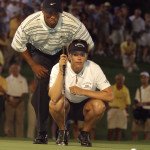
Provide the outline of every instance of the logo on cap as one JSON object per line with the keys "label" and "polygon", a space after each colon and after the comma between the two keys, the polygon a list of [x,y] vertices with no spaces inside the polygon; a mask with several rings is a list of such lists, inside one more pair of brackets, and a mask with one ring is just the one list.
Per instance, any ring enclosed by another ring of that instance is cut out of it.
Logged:
{"label": "logo on cap", "polygon": [[82,44],[80,43],[76,43],[78,44],[75,44],[75,46],[82,47],[86,47]]}
{"label": "logo on cap", "polygon": [[51,6],[57,4],[55,3],[50,3]]}

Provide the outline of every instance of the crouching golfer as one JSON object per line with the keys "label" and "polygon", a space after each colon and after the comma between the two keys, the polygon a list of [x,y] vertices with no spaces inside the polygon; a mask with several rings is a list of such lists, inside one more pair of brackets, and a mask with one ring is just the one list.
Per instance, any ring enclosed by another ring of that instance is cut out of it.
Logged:
{"label": "crouching golfer", "polygon": [[[55,144],[62,145],[68,145],[68,132],[65,127],[65,121],[66,119],[79,120],[85,121],[84,122],[83,128],[78,138],[82,146],[86,146],[88,147],[92,146],[90,139],[89,133],[92,128],[97,120],[102,117],[105,110],[105,102],[108,102],[112,100],[113,96],[109,81],[106,78],[103,72],[99,66],[93,62],[87,59],[88,53],[88,46],[85,40],[75,40],[68,46],[68,55],[62,54],[58,63],[53,67],[50,75],[49,90],[49,95],[51,98],[49,105],[49,109],[51,114],[53,118],[56,122],[59,128],[58,137]],[[65,64],[66,65],[65,72],[65,76],[63,70]]]}

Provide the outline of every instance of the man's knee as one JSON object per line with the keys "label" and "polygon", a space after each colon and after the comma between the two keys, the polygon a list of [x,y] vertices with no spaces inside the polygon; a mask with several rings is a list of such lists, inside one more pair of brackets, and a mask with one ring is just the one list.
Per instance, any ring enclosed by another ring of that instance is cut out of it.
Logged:
{"label": "man's knee", "polygon": [[106,108],[104,103],[100,100],[91,100],[91,101],[86,104],[88,105],[85,105],[84,111],[85,113],[90,112],[92,113],[93,117],[101,117],[101,116],[104,112]]}
{"label": "man's knee", "polygon": [[106,108],[104,103],[101,101],[93,103],[93,109],[94,115],[98,117],[99,116],[101,116],[104,112]]}
{"label": "man's knee", "polygon": [[65,100],[65,105],[64,105],[64,101],[60,100],[60,101],[55,103],[54,101],[50,100],[49,105],[49,109],[50,113],[52,111],[58,112],[58,113],[62,111],[64,111],[64,106],[65,106],[65,108],[67,111],[69,107],[69,103],[66,101]]}
{"label": "man's knee", "polygon": [[51,100],[49,103],[49,111],[51,112],[52,111],[59,112],[61,110],[60,107],[61,106],[57,106],[59,105]]}

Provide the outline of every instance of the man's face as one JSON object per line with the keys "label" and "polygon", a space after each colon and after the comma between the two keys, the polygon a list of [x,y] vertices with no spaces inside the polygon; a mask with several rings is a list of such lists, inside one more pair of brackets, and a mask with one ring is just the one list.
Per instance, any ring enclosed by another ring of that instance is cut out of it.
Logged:
{"label": "man's face", "polygon": [[59,13],[53,12],[50,14],[44,11],[42,11],[44,16],[44,20],[47,26],[49,26],[51,28],[55,28],[56,24],[57,25],[59,18]]}
{"label": "man's face", "polygon": [[149,77],[142,75],[140,76],[141,82],[141,84],[144,85],[149,83]]}
{"label": "man's face", "polygon": [[13,64],[10,68],[10,75],[11,73],[14,77],[18,77],[18,76],[20,72],[20,66],[16,64]]}
{"label": "man's face", "polygon": [[72,53],[69,55],[69,56],[71,64],[72,69],[77,73],[79,73],[83,68],[84,64],[87,59],[87,54],[84,52],[77,51]]}
{"label": "man's face", "polygon": [[123,86],[124,82],[124,77],[122,76],[117,76],[116,79],[116,84],[119,86]]}

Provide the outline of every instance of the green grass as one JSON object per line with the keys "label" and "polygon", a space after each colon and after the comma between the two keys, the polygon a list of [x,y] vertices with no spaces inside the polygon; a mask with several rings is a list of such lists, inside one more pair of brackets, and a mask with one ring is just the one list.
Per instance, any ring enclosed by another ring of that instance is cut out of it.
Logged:
{"label": "green grass", "polygon": [[[82,150],[86,148],[87,147],[83,147],[77,142],[71,141],[68,146],[60,146],[56,145],[54,141],[49,141],[48,145],[42,145],[32,144],[32,141],[27,139],[22,139],[18,140],[14,138],[12,139],[8,139],[2,138],[4,139],[0,139],[0,150]],[[117,142],[99,141],[92,141],[93,147],[89,147],[86,149],[95,150],[131,150],[131,148],[136,148],[136,150],[150,150],[150,143],[142,141],[136,142],[131,142],[127,141],[125,142]]]}

